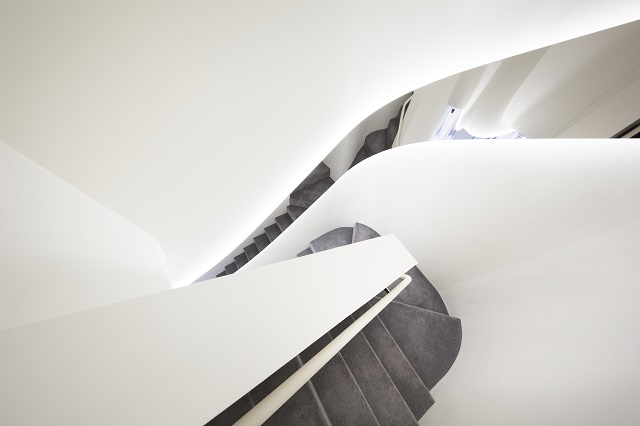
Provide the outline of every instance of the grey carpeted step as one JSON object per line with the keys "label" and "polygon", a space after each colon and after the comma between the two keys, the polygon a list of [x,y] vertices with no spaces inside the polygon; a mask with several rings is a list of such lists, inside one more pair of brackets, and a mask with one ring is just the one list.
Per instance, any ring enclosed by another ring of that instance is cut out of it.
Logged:
{"label": "grey carpeted step", "polygon": [[305,210],[306,212],[306,208],[295,206],[289,205],[287,208],[287,212],[291,217],[294,222]]}
{"label": "grey carpeted step", "polygon": [[234,257],[234,262],[235,262],[238,269],[242,268],[249,260],[245,253],[244,252]]}
{"label": "grey carpeted step", "polygon": [[[323,408],[308,382],[301,388],[281,407],[263,424],[276,426],[283,425],[299,426],[297,425],[330,425]],[[293,374],[301,365],[300,360],[296,357],[265,380],[250,391],[250,395],[253,402],[257,404]]]}
{"label": "grey carpeted step", "polygon": [[297,257],[300,257],[312,254],[313,252],[310,247],[297,254]]}
{"label": "grey carpeted step", "polygon": [[[322,404],[331,424],[336,426],[341,425],[366,426],[379,424],[353,376],[340,353],[338,353],[319,371],[312,377],[311,382]],[[300,357],[303,362],[307,362],[321,349],[331,342],[330,334],[325,334],[301,353]]]}
{"label": "grey carpeted step", "polygon": [[234,262],[225,266],[225,270],[227,273],[228,274],[232,274],[236,272],[238,268],[235,262]]}
{"label": "grey carpeted step", "polygon": [[352,239],[352,243],[360,242],[381,236],[376,231],[369,227],[363,224],[356,222],[353,228]]}
{"label": "grey carpeted step", "polygon": [[242,397],[206,424],[205,426],[231,426],[245,414],[254,406],[248,394]]}
{"label": "grey carpeted step", "polygon": [[364,146],[366,153],[370,156],[377,154],[387,149],[387,129],[380,129],[382,130],[377,130],[367,135],[365,139]]}
{"label": "grey carpeted step", "polygon": [[222,271],[222,272],[216,275],[216,277],[220,277],[228,275],[227,274],[227,272],[226,271]]}
{"label": "grey carpeted step", "polygon": [[[378,421],[382,426],[405,425],[418,425],[417,421],[372,348],[363,333],[358,333],[340,352]],[[334,339],[354,321],[350,316],[329,332]]]}
{"label": "grey carpeted step", "polygon": [[277,224],[272,224],[265,228],[264,229],[267,236],[272,243],[281,233],[281,231]]}
{"label": "grey carpeted step", "polygon": [[329,177],[330,175],[330,169],[325,163],[321,162],[316,167],[295,189],[294,191],[296,191],[304,188],[320,181]]}
{"label": "grey carpeted step", "polygon": [[353,231],[353,227],[341,227],[326,233],[310,242],[311,250],[315,253],[334,248],[350,244],[352,239]]}
{"label": "grey carpeted step", "polygon": [[253,243],[243,248],[244,253],[247,255],[248,260],[250,260],[254,258],[259,252],[260,251],[255,243]]}
{"label": "grey carpeted step", "polygon": [[360,149],[356,155],[352,163],[349,168],[349,169],[353,167],[357,164],[369,157],[369,156],[366,151],[364,146],[360,148]]}
{"label": "grey carpeted step", "polygon": [[[376,316],[362,331],[379,359],[416,419],[420,419],[435,402],[431,394],[418,375],[378,316]],[[353,314],[354,319],[358,318],[373,305],[367,303]]]}
{"label": "grey carpeted step", "polygon": [[259,251],[261,251],[265,249],[270,243],[270,241],[266,233],[263,233],[253,238],[254,241]]}
{"label": "grey carpeted step", "polygon": [[293,223],[293,218],[292,220],[291,216],[287,213],[284,214],[279,216],[275,218],[276,223],[282,232],[286,229]]}
{"label": "grey carpeted step", "polygon": [[295,191],[290,194],[290,205],[306,208],[310,207],[317,199],[333,185],[334,181],[329,177],[306,187]]}
{"label": "grey carpeted step", "polygon": [[398,131],[399,127],[399,120],[400,120],[399,116],[394,118],[393,118],[389,121],[387,129],[386,138],[386,145],[387,149],[391,148]]}
{"label": "grey carpeted step", "polygon": [[[448,311],[440,295],[433,285],[428,280],[416,266],[411,269],[406,273],[412,277],[412,282],[398,295],[394,301],[436,312],[443,314],[448,315]],[[389,288],[392,289],[396,285],[390,285]]]}
{"label": "grey carpeted step", "polygon": [[395,302],[392,302],[378,315],[427,388],[431,390],[452,366],[460,350],[462,334],[460,320],[450,316]]}

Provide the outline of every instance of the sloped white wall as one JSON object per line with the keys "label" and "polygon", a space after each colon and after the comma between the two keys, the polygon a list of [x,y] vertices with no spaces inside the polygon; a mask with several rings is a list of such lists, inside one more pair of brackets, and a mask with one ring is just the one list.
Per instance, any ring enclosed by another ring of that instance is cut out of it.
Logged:
{"label": "sloped white wall", "polygon": [[164,257],[160,245],[138,228],[5,144],[0,141],[0,199],[3,205],[0,209],[0,330],[149,294],[170,288]]}
{"label": "sloped white wall", "polygon": [[256,0],[234,1],[88,1],[4,0],[0,8],[0,138],[46,168],[128,220],[161,242],[173,284],[189,284],[244,240],[336,144],[364,118],[396,97],[432,82],[487,63],[640,18],[640,3],[635,0],[560,1],[554,0],[465,0],[456,2],[394,1],[265,2]]}

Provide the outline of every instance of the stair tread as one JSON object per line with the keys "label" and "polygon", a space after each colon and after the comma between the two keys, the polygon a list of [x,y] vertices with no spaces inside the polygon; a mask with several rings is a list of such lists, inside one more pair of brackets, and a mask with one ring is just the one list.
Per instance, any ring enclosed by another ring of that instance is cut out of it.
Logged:
{"label": "stair tread", "polygon": [[270,241],[266,233],[263,233],[253,238],[254,241],[259,251],[261,251],[265,249],[270,243]]}
{"label": "stair tread", "polygon": [[[431,394],[418,375],[415,370],[380,319],[377,315],[362,331],[376,354],[416,419],[420,419],[435,402]],[[357,319],[373,305],[367,303],[354,313],[353,317]]]}
{"label": "stair tread", "polygon": [[[443,314],[448,316],[448,311],[439,293],[420,270],[417,266],[410,269],[406,274],[412,277],[412,281],[393,301],[398,302]],[[389,286],[390,290],[394,285]]]}
{"label": "stair tread", "polygon": [[302,207],[289,205],[287,208],[288,213],[294,221],[305,211],[306,211],[306,208]]}
{"label": "stair tread", "polygon": [[328,177],[304,188],[295,191],[290,194],[290,204],[296,206],[306,208],[310,207],[317,199],[333,185],[334,181],[329,177]]}
{"label": "stair tread", "polygon": [[422,381],[429,390],[433,388],[452,366],[459,352],[461,343],[461,325],[459,319],[439,313],[395,302],[391,302],[378,316],[411,364]]}
{"label": "stair tread", "polygon": [[293,191],[297,191],[320,181],[330,176],[330,169],[324,162],[320,162],[316,167]]}
{"label": "stair tread", "polygon": [[[342,348],[340,352],[378,421],[382,426],[403,425],[418,425],[417,421],[390,377],[383,366],[363,333],[360,332]],[[349,317],[330,332],[331,336],[335,338],[349,325],[353,323],[353,319]]]}
{"label": "stair tread", "polygon": [[293,220],[289,214],[285,212],[285,214],[279,216],[275,218],[276,223],[280,229],[282,231],[286,230],[293,222]]}
{"label": "stair tread", "polygon": [[353,227],[342,227],[331,230],[310,242],[310,246],[313,252],[315,253],[338,247],[351,244],[353,233]]}
{"label": "stair tread", "polygon": [[[318,399],[314,394],[308,382],[301,388],[263,424],[266,425],[289,425],[293,426],[302,425],[329,425],[323,412],[323,409]],[[296,357],[290,361],[250,391],[251,398],[256,405],[258,403],[274,390],[295,372],[300,366],[300,362]]]}
{"label": "stair tread", "polygon": [[249,261],[247,256],[244,252],[234,257],[234,262],[235,262],[238,269],[242,268],[245,264]]}
{"label": "stair tread", "polygon": [[362,224],[363,223],[356,222],[353,228],[352,243],[354,243],[376,238],[380,236],[376,231],[366,225]]}
{"label": "stair tread", "polygon": [[387,149],[387,129],[385,128],[369,133],[365,138],[364,146],[366,153],[370,156],[377,154]]}
{"label": "stair tread", "polygon": [[238,268],[235,262],[233,262],[225,266],[225,270],[227,273],[228,274],[232,274],[236,272]]}
{"label": "stair tread", "polygon": [[[331,425],[359,425],[366,426],[379,424],[376,418],[342,356],[339,352],[327,362],[312,378],[311,382],[323,406]],[[325,334],[301,353],[300,357],[303,362],[307,362],[321,349],[331,341],[329,334]]]}
{"label": "stair tread", "polygon": [[268,226],[269,227],[264,228],[266,234],[270,241],[271,242],[273,242],[281,233],[281,231],[277,224],[273,224]]}
{"label": "stair tread", "polygon": [[244,253],[247,255],[248,260],[250,260],[254,258],[259,252],[260,251],[257,246],[255,242],[243,248]]}
{"label": "stair tread", "polygon": [[308,248],[304,250],[297,254],[297,257],[300,257],[308,255],[313,254],[313,252],[309,246]]}
{"label": "stair tread", "polygon": [[216,275],[216,277],[220,277],[228,275],[227,274],[226,270],[224,271],[223,271],[220,273]]}
{"label": "stair tread", "polygon": [[350,169],[352,168],[359,163],[369,157],[369,156],[366,151],[364,146],[362,146],[356,155],[352,163],[349,168]]}
{"label": "stair tread", "polygon": [[248,394],[242,397],[214,418],[208,422],[205,426],[230,426],[236,422],[254,406]]}

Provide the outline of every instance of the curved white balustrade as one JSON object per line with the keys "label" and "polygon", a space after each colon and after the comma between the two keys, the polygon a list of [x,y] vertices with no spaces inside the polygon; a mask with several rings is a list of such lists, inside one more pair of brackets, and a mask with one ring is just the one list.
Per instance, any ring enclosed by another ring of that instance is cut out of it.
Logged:
{"label": "curved white balustrade", "polygon": [[360,221],[384,233],[393,232],[418,260],[421,269],[439,291],[452,313],[466,325],[461,353],[447,377],[433,390],[437,403],[424,419],[425,424],[551,424],[638,424],[635,396],[640,390],[639,344],[640,314],[637,308],[640,247],[640,144],[633,140],[554,140],[461,141],[430,142],[405,146],[376,155],[349,171],[282,235],[244,267],[248,269],[295,256],[314,237],[333,228]]}

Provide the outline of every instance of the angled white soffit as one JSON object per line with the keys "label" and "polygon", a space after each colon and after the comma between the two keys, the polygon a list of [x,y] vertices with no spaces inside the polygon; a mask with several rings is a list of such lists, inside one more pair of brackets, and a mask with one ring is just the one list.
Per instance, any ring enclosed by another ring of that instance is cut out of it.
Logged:
{"label": "angled white soffit", "polygon": [[397,1],[312,2],[210,1],[39,1],[5,0],[0,7],[0,138],[150,234],[162,245],[174,285],[189,283],[226,255],[278,205],[307,173],[362,119],[397,96],[437,80],[483,64],[639,19],[640,3],[635,0],[556,1],[551,0],[431,2]]}

